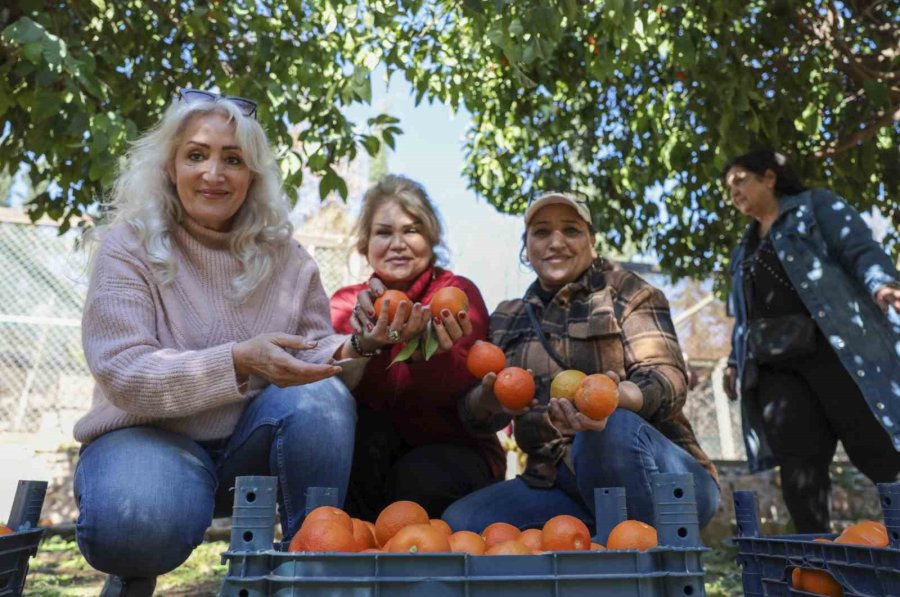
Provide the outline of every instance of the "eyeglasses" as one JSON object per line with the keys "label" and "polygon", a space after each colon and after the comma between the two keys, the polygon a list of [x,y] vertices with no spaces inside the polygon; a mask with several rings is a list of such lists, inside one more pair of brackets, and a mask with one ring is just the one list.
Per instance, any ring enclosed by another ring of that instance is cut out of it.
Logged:
{"label": "eyeglasses", "polygon": [[179,99],[187,103],[191,103],[207,101],[227,100],[237,106],[241,113],[248,118],[255,118],[257,112],[258,104],[251,100],[237,96],[224,96],[208,91],[192,89],[181,89],[178,95]]}

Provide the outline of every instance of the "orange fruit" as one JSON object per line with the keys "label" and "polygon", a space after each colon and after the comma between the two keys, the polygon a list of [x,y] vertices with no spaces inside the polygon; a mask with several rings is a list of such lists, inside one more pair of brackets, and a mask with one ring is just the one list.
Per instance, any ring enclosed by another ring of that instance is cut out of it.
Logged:
{"label": "orange fruit", "polygon": [[577,388],[581,382],[587,375],[579,370],[564,370],[556,375],[551,382],[550,391],[550,397],[574,400],[575,393]]}
{"label": "orange fruit", "polygon": [[406,302],[410,308],[412,304],[408,296],[402,291],[388,289],[379,297],[375,299],[374,306],[376,317],[381,313],[382,304],[385,299],[389,300],[388,316],[389,322],[394,320],[397,310],[402,302]]}
{"label": "orange fruit", "polygon": [[499,373],[506,365],[506,358],[504,352],[497,346],[489,342],[479,340],[470,348],[467,357],[466,364],[470,373],[477,378],[481,379],[490,372]]}
{"label": "orange fruit", "polygon": [[590,549],[592,551],[599,551],[607,549],[602,545],[595,542],[591,542]]}
{"label": "orange fruit", "polygon": [[448,537],[442,530],[427,523],[408,525],[399,530],[390,541],[390,553],[429,553],[450,552],[451,548]]}
{"label": "orange fruit", "polygon": [[803,569],[799,577],[801,590],[818,595],[829,597],[843,597],[843,590],[839,583],[827,571],[819,570]]}
{"label": "orange fruit", "polygon": [[5,525],[0,525],[0,536],[14,533],[13,529]]}
{"label": "orange fruit", "polygon": [[522,543],[516,540],[510,540],[495,545],[489,548],[485,551],[485,555],[533,555],[532,550]]}
{"label": "orange fruit", "polygon": [[476,533],[469,531],[458,531],[449,536],[449,541],[452,552],[461,553],[467,553],[473,555],[483,555],[485,551],[485,542],[483,538]]}
{"label": "orange fruit", "polygon": [[882,524],[877,522],[867,520],[853,525],[844,530],[840,536],[833,543],[846,544],[864,545],[874,547],[886,547],[889,543],[886,527]]}
{"label": "orange fruit", "polygon": [[521,533],[518,528],[510,524],[502,522],[496,522],[489,525],[483,530],[481,535],[485,542],[486,548],[488,549],[498,544],[503,542],[517,539]]}
{"label": "orange fruit", "polygon": [[354,517],[352,520],[354,540],[358,551],[362,551],[378,547],[373,530],[363,521]]}
{"label": "orange fruit", "polygon": [[618,406],[619,401],[617,384],[609,377],[603,374],[594,374],[585,377],[578,386],[575,392],[574,402],[577,409],[591,419],[596,420],[602,420],[610,416]]}
{"label": "orange fruit", "polygon": [[550,519],[544,526],[542,530],[542,550],[547,551],[580,551],[589,549],[591,542],[590,531],[582,521],[572,515],[559,515]]}
{"label": "orange fruit", "polygon": [[340,509],[332,506],[321,506],[316,508],[307,515],[302,524],[301,527],[320,520],[331,520],[339,522],[353,534],[354,526],[351,518],[347,513]]}
{"label": "orange fruit", "polygon": [[379,515],[375,523],[376,538],[382,548],[387,549],[386,544],[401,528],[413,524],[429,524],[429,516],[423,507],[413,502],[404,500],[395,502],[387,506]]}
{"label": "orange fruit", "polygon": [[432,295],[429,306],[433,317],[441,317],[441,313],[445,308],[456,318],[459,312],[468,310],[469,305],[468,298],[464,291],[456,287],[450,286],[439,289]]}
{"label": "orange fruit", "polygon": [[522,531],[517,540],[527,546],[533,551],[542,551],[542,531],[539,529],[526,529],[528,530]]}
{"label": "orange fruit", "polygon": [[452,536],[453,532],[449,524],[441,519],[430,519],[429,523],[431,526],[440,530],[447,536]]}
{"label": "orange fruit", "polygon": [[369,548],[371,549],[366,549],[359,552],[357,553],[384,553],[381,549],[375,548]]}
{"label": "orange fruit", "polygon": [[799,568],[793,568],[791,575],[791,587],[802,590],[802,578],[803,570]]}
{"label": "orange fruit", "polygon": [[499,373],[493,387],[493,391],[499,402],[511,411],[519,410],[529,405],[534,397],[536,388],[534,379],[528,371],[518,367],[507,367]]}
{"label": "orange fruit", "polygon": [[656,529],[650,525],[640,521],[634,520],[626,520],[621,522],[610,531],[607,543],[607,549],[635,549],[642,551],[658,546],[658,538]]}
{"label": "orange fruit", "polygon": [[352,530],[348,530],[341,520],[327,519],[314,520],[304,524],[291,540],[288,551],[332,552],[357,552],[357,547]]}

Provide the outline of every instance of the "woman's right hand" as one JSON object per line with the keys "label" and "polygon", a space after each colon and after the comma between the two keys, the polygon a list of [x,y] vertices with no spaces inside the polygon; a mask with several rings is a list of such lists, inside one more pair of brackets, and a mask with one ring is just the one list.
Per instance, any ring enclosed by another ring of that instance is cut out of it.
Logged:
{"label": "woman's right hand", "polygon": [[357,304],[350,319],[352,329],[360,335],[360,340],[365,350],[374,350],[393,343],[406,343],[419,334],[426,328],[430,315],[429,309],[418,302],[411,306],[405,302],[400,303],[392,321],[389,317],[390,300],[383,301],[380,312],[375,312],[374,303],[377,297],[385,293],[386,287],[379,279],[373,277],[369,283],[369,289],[361,291],[357,297]]}
{"label": "woman's right hand", "polygon": [[265,333],[235,344],[232,349],[232,354],[236,373],[241,378],[256,375],[279,387],[284,387],[308,384],[328,378],[341,373],[341,367],[328,364],[316,364],[306,362],[293,356],[285,349],[306,350],[316,347],[316,341],[308,341],[301,336],[279,333]]}
{"label": "woman's right hand", "polygon": [[736,389],[737,377],[737,369],[733,366],[728,366],[725,370],[723,377],[723,389],[731,401],[737,400],[738,397]]}
{"label": "woman's right hand", "polygon": [[480,385],[476,386],[470,393],[470,409],[481,415],[479,418],[485,419],[498,414],[506,414],[512,416],[518,416],[523,414],[540,405],[539,401],[535,398],[526,408],[515,410],[511,410],[505,407],[497,398],[493,391],[493,387],[497,377],[496,373],[491,372],[485,375],[482,380]]}

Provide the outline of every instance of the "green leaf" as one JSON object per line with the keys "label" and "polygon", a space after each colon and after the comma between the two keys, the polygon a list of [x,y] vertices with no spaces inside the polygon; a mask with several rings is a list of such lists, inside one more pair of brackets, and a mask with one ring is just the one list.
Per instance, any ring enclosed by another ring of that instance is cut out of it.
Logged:
{"label": "green leaf", "polygon": [[402,348],[388,366],[389,368],[396,363],[408,360],[416,351],[418,349],[420,342],[419,336],[415,336]]}
{"label": "green leaf", "polygon": [[22,48],[22,54],[25,59],[33,63],[37,63],[41,60],[43,51],[43,43],[40,41],[36,41],[25,44]]}
{"label": "green leaf", "polygon": [[435,330],[431,321],[429,321],[425,331],[425,343],[423,351],[424,357],[427,362],[434,355],[438,348],[439,344]]}
{"label": "green leaf", "polygon": [[28,17],[21,17],[16,21],[9,25],[0,35],[11,42],[22,45],[39,41],[45,36],[45,29]]}

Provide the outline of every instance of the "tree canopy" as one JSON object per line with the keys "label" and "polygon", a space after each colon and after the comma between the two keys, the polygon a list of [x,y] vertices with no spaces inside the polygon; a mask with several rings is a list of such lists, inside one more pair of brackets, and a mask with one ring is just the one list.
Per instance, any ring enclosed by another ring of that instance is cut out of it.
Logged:
{"label": "tree canopy", "polygon": [[141,0],[48,2],[17,0],[0,12],[0,116],[5,125],[0,142],[0,167],[30,163],[32,182],[53,181],[32,203],[33,214],[63,218],[93,205],[112,178],[127,141],[154,122],[179,86],[216,86],[226,93],[261,99],[261,121],[280,148],[288,187],[297,187],[304,167],[322,177],[320,193],[347,192],[331,165],[362,150],[372,155],[401,132],[393,118],[383,113],[366,123],[350,123],[341,110],[353,102],[369,102],[372,73],[376,67],[404,76],[415,88],[418,100],[439,101],[471,113],[464,174],[472,189],[502,211],[521,212],[530,194],[541,189],[574,189],[590,195],[596,225],[608,247],[627,243],[656,252],[663,267],[674,274],[705,275],[724,266],[744,223],[729,204],[721,184],[721,169],[729,157],[766,145],[789,154],[809,185],[831,187],[863,211],[876,205],[896,223],[889,246],[898,251],[900,164],[900,2],[896,0],[823,1],[707,0],[696,1],[576,0],[317,0],[153,3]]}

